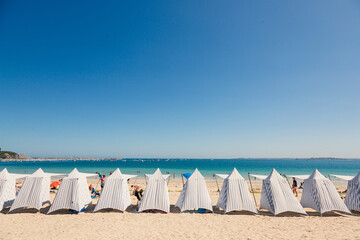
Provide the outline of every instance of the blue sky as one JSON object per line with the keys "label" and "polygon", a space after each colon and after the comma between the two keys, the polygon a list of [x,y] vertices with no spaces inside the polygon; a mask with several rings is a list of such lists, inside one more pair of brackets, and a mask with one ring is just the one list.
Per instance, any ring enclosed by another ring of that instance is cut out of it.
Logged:
{"label": "blue sky", "polygon": [[33,156],[46,157],[92,156],[97,157],[179,157],[192,158],[277,157],[360,157],[360,3],[356,1],[321,0],[317,1],[183,1],[18,1],[0,1],[0,108],[0,147]]}

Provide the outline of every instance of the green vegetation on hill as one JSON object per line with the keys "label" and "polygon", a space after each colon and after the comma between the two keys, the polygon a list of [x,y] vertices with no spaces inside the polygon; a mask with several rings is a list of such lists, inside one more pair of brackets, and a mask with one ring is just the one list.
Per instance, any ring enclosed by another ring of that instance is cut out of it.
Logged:
{"label": "green vegetation on hill", "polygon": [[17,153],[9,151],[0,151],[0,158],[15,158],[19,155]]}

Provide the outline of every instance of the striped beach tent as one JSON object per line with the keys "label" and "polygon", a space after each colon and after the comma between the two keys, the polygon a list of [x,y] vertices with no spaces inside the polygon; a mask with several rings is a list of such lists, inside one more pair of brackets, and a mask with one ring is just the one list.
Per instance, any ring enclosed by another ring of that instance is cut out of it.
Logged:
{"label": "striped beach tent", "polygon": [[206,209],[212,212],[213,210],[211,201],[206,185],[205,179],[197,169],[195,170],[186,182],[179,197],[175,206],[180,208],[181,212],[188,210],[198,209],[201,208]]}
{"label": "striped beach tent", "polygon": [[351,214],[350,212],[342,200],[336,189],[334,185],[330,180],[326,178],[316,169],[315,170],[310,177],[304,180],[303,190],[302,194],[301,203],[303,207],[307,208],[311,208],[317,211],[322,214],[326,212],[333,211],[337,211],[346,213]]}
{"label": "striped beach tent", "polygon": [[287,181],[282,177],[280,175],[274,168],[269,176],[263,179],[262,185],[262,189],[260,203],[260,209],[264,209],[269,211],[276,215],[286,212],[291,212],[298,213],[306,215],[305,211],[293,194],[291,189]]}
{"label": "striped beach tent", "polygon": [[63,179],[58,190],[53,202],[48,212],[48,214],[61,209],[70,209],[79,212],[84,209],[87,205],[92,204],[92,201],[87,182],[87,177],[95,177],[98,175],[96,174],[81,173],[75,168],[68,176]]}
{"label": "striped beach tent", "polygon": [[40,210],[42,206],[46,204],[50,204],[50,181],[52,176],[64,176],[64,174],[46,173],[40,168],[32,174],[25,178],[25,180],[22,186],[20,191],[11,207],[9,213],[16,209],[28,207],[33,208]]}
{"label": "striped beach tent", "polygon": [[345,201],[345,204],[349,210],[357,211],[360,212],[360,171],[357,175],[350,180],[348,181],[347,190]]}
{"label": "striped beach tent", "polygon": [[247,211],[255,213],[258,213],[254,202],[250,194],[249,189],[245,180],[237,170],[238,169],[234,168],[230,175],[229,175],[224,179],[223,186],[220,193],[218,201],[216,206],[224,210],[225,213],[233,211]]}
{"label": "striped beach tent", "polygon": [[147,210],[151,210],[153,209],[163,211],[168,213],[170,210],[170,203],[167,184],[166,180],[162,174],[161,173],[160,169],[157,169],[153,175],[151,175],[149,179],[144,193],[139,204],[139,210],[137,211],[141,212]]}
{"label": "striped beach tent", "polygon": [[0,211],[5,208],[11,206],[15,199],[16,195],[16,191],[15,187],[16,183],[16,179],[22,179],[27,177],[29,175],[23,174],[13,174],[8,172],[6,168],[0,172]]}
{"label": "striped beach tent", "polygon": [[98,211],[102,209],[116,209],[121,211],[125,211],[127,207],[131,205],[131,199],[129,191],[129,187],[127,183],[127,179],[133,178],[138,175],[128,175],[122,174],[118,167],[106,180],[105,185],[101,193],[101,195],[95,208],[94,212]]}

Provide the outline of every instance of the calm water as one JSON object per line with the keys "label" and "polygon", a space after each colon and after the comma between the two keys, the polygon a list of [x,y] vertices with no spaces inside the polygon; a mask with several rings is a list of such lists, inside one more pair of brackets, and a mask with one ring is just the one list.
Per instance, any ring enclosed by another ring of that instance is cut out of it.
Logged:
{"label": "calm water", "polygon": [[159,167],[164,174],[168,172],[179,177],[181,173],[191,172],[197,167],[205,177],[210,177],[215,173],[229,173],[235,166],[243,176],[247,176],[248,172],[255,174],[261,174],[268,175],[273,167],[280,173],[289,175],[294,174],[310,174],[316,168],[325,175],[329,174],[350,175],[356,175],[360,170],[360,160],[308,159],[215,159],[188,159],[184,160],[180,159],[126,159],[123,161],[113,161],[109,160],[95,161],[65,161],[23,162],[0,162],[0,170],[6,167],[10,172],[17,173],[31,173],[41,167],[45,172],[62,173],[69,173],[75,166],[79,171],[92,173],[99,171],[106,174],[118,168],[124,173],[142,175],[146,173],[152,173]]}

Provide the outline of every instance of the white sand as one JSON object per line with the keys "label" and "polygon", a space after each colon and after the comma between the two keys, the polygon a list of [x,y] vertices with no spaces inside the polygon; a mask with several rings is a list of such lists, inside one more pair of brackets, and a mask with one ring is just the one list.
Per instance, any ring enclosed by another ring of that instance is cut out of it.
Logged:
{"label": "white sand", "polygon": [[[226,215],[222,214],[218,211],[214,214],[178,213],[172,206],[172,213],[167,214],[133,213],[135,207],[123,213],[113,211],[97,213],[91,213],[93,207],[89,207],[87,211],[76,215],[63,213],[54,215],[44,215],[49,207],[45,207],[40,214],[30,210],[25,210],[21,213],[9,214],[0,214],[0,239],[121,239],[243,239],[342,239],[360,239],[360,215],[351,216],[333,213],[322,217],[310,209],[306,209],[310,216],[288,215],[275,217],[263,210],[260,215],[249,215],[242,213]],[[172,180],[169,185],[169,192],[171,204],[175,204],[183,185],[180,180]],[[214,205],[216,205],[218,194],[215,182],[210,180],[206,182]],[[255,192],[260,192],[261,185],[255,182]],[[260,193],[256,193],[257,202],[259,205]],[[132,197],[133,204],[137,203],[136,197]],[[136,182],[145,185],[144,180]]]}

